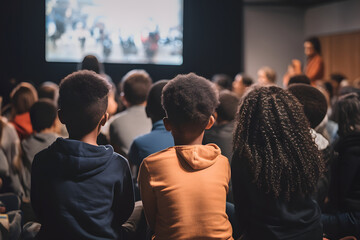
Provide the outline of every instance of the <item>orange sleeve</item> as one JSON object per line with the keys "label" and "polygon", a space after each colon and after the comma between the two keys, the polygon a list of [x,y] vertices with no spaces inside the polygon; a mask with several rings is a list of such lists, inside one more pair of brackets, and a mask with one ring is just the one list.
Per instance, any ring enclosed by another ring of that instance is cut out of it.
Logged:
{"label": "orange sleeve", "polygon": [[322,79],[324,74],[324,64],[322,59],[320,56],[316,56],[310,60],[307,65],[306,70],[306,74],[310,79],[312,81],[319,80],[317,79]]}

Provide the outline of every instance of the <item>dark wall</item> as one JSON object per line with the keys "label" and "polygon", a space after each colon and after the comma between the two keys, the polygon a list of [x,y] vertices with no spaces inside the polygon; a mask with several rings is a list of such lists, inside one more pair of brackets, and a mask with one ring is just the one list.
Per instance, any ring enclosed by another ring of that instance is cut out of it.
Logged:
{"label": "dark wall", "polygon": [[[187,73],[191,71],[208,78],[217,73],[226,73],[233,76],[243,70],[243,14],[242,1],[232,0],[184,0],[184,53],[183,65],[179,66],[161,65],[109,64],[105,64],[106,73],[112,77],[115,83],[128,71],[135,68],[142,68],[148,71],[154,80],[174,77],[177,73]],[[4,86],[13,78],[17,81],[29,81],[38,84],[45,81],[51,81],[58,82],[68,74],[76,70],[78,63],[45,63],[45,1],[13,0],[7,2],[6,7],[2,6],[2,23],[5,34],[1,36],[2,63],[3,71],[0,76],[2,92],[6,91]]]}

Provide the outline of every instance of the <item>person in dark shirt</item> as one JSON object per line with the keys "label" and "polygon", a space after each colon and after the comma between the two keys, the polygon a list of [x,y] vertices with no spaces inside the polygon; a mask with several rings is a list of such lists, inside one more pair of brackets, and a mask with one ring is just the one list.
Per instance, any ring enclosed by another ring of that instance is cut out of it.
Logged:
{"label": "person in dark shirt", "polygon": [[32,167],[31,198],[32,207],[42,226],[37,236],[38,239],[123,239],[124,232],[121,225],[129,218],[134,208],[134,197],[132,179],[128,162],[125,158],[115,152],[110,145],[98,146],[96,140],[101,128],[109,118],[106,112],[108,101],[109,85],[105,80],[92,71],[82,70],[69,75],[60,83],[59,104],[59,120],[65,124],[69,133],[69,139],[59,138],[48,148],[35,155]]}
{"label": "person in dark shirt", "polygon": [[338,130],[339,138],[337,143],[335,143],[335,150],[337,157],[332,165],[332,174],[327,212],[322,215],[322,221],[324,228],[324,232],[330,239],[338,239],[342,237],[352,235],[360,239],[360,98],[358,93],[353,92],[341,96],[335,104],[334,109],[334,119],[340,125]]}
{"label": "person in dark shirt", "polygon": [[212,128],[208,130],[206,130],[204,135],[203,144],[214,143],[220,147],[222,154],[228,158],[231,163],[232,156],[232,135],[234,128],[234,121],[239,101],[239,98],[233,93],[227,90],[220,91],[219,98],[220,104],[216,110],[215,116],[216,122]]}
{"label": "person in dark shirt", "polygon": [[234,135],[234,152],[232,162],[232,182],[235,207],[241,230],[244,239],[293,239],[322,240],[321,212],[317,202],[313,200],[311,196],[316,187],[317,182],[323,171],[324,165],[321,154],[313,140],[310,131],[310,126],[303,111],[303,107],[292,94],[281,88],[274,86],[256,86],[249,91],[240,101],[239,109],[237,113]]}

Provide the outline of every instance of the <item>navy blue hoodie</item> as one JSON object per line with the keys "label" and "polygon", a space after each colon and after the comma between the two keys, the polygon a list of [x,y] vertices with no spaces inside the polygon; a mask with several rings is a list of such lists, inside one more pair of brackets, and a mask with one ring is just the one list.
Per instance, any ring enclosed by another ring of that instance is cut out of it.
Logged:
{"label": "navy blue hoodie", "polygon": [[131,175],[127,160],[120,155],[114,152],[112,146],[95,146],[80,141],[58,138],[50,147],[40,152],[35,156],[32,166],[31,201],[33,209],[42,226],[38,235],[39,239],[122,239],[121,226],[130,216],[134,207],[134,195]]}

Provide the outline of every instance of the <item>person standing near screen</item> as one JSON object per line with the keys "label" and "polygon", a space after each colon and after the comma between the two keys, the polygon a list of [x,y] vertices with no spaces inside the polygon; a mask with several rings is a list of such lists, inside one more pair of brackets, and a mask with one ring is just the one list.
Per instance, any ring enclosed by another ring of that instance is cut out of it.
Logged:
{"label": "person standing near screen", "polygon": [[312,84],[314,84],[316,80],[323,79],[324,75],[324,64],[323,60],[321,56],[321,45],[319,39],[316,37],[311,37],[307,39],[306,39],[304,43],[304,52],[307,58],[307,59],[304,71],[306,76],[307,75],[310,79]]}

